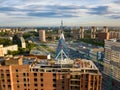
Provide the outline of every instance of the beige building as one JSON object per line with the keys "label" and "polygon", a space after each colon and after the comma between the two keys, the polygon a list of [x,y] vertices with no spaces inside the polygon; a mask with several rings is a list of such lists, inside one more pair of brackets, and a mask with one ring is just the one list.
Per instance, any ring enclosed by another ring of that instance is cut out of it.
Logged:
{"label": "beige building", "polygon": [[108,31],[108,27],[106,26],[103,27],[103,32],[107,33]]}
{"label": "beige building", "polygon": [[110,36],[109,35],[110,39],[116,38],[117,39],[119,39],[120,37],[120,31],[111,31],[109,32]]}
{"label": "beige building", "polygon": [[84,27],[80,27],[80,29],[74,28],[72,29],[70,33],[73,38],[76,39],[83,39],[84,37]]}
{"label": "beige building", "polygon": [[16,45],[12,45],[4,47],[2,46],[4,45],[0,45],[0,56],[3,56],[9,52],[7,51],[18,51],[18,46]]}
{"label": "beige building", "polygon": [[42,42],[46,42],[46,35],[45,30],[39,30],[39,40]]}
{"label": "beige building", "polygon": [[106,90],[106,89],[111,87],[111,89],[109,90],[120,90],[120,39],[108,39],[110,40],[105,40],[105,53],[104,68],[103,77],[104,81],[103,79],[104,83],[103,81],[104,87],[103,87],[104,89],[102,90]]}
{"label": "beige building", "polygon": [[105,62],[106,66],[105,64],[105,70],[104,68],[105,73],[109,74],[110,70],[110,68],[114,69],[112,71],[112,75],[115,77],[113,78],[120,79],[120,65],[119,67],[120,63],[120,40],[114,39],[108,39],[110,40],[105,40]]}
{"label": "beige building", "polygon": [[95,39],[96,37],[96,30],[97,30],[95,26],[92,26],[91,31],[91,36],[90,34],[91,38],[91,39]]}
{"label": "beige building", "polygon": [[[30,57],[13,57],[5,60],[5,65],[1,65],[0,68],[0,90],[101,90],[101,79],[102,79],[101,75],[99,71],[92,61],[88,60],[82,60],[78,59],[74,60],[74,63],[62,64],[60,65],[55,62],[57,61],[51,60],[44,60],[36,58]],[[12,64],[13,63],[15,64]]]}
{"label": "beige building", "polygon": [[80,35],[80,39],[83,39],[84,37],[84,27],[80,27],[80,32],[79,30]]}

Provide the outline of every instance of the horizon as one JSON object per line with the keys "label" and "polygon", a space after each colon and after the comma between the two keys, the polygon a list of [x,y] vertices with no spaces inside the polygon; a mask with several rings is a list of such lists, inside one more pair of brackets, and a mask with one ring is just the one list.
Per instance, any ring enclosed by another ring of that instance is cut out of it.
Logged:
{"label": "horizon", "polygon": [[9,0],[5,0],[7,1],[0,0],[0,23],[0,27],[37,27],[46,26],[44,27],[60,26],[60,21],[63,20],[64,22],[64,26],[113,26],[117,27],[120,26],[120,9],[119,4],[120,6],[120,0],[100,0],[102,1],[96,0],[75,0],[77,1],[69,0],[33,0],[15,0],[17,1]]}

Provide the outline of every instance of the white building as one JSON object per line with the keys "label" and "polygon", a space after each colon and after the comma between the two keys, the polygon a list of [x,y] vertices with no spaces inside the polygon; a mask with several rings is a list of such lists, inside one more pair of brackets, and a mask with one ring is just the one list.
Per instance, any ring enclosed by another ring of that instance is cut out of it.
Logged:
{"label": "white building", "polygon": [[4,45],[0,45],[0,56],[3,56],[9,52],[7,51],[18,51],[18,45],[12,45],[4,47],[2,46]]}

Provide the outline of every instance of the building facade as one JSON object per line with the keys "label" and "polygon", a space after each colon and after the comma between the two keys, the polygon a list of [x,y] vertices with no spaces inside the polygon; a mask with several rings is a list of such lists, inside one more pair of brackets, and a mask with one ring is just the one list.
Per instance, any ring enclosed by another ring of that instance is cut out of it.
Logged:
{"label": "building facade", "polygon": [[[25,59],[24,57],[24,59],[20,57],[21,58],[16,58],[6,59],[5,62],[6,65],[1,65],[0,68],[0,90],[101,90],[101,79],[102,79],[101,75],[99,71],[92,61],[86,60],[80,60],[76,59],[74,63],[75,64],[65,64],[59,65],[52,61],[42,60],[35,58],[31,58],[30,60],[30,57]],[[31,61],[31,65],[30,63]],[[11,62],[12,61],[14,62]],[[15,64],[12,64],[13,63]]]}
{"label": "building facade", "polygon": [[46,35],[45,30],[39,30],[39,40],[42,42],[46,42]]}
{"label": "building facade", "polygon": [[7,51],[18,51],[18,45],[12,45],[4,47],[2,46],[4,45],[0,45],[0,56],[3,56],[9,52]]}
{"label": "building facade", "polygon": [[96,37],[96,32],[97,28],[94,26],[92,26],[91,29],[91,39],[95,39]]}
{"label": "building facade", "polygon": [[108,82],[106,86],[106,83],[104,83],[105,86],[104,87],[105,89],[104,90],[106,90],[106,88],[107,88],[111,86],[112,86],[110,90],[120,90],[120,40],[118,39],[108,39],[110,40],[105,40],[105,53],[104,68],[104,76],[108,78],[104,78],[104,82],[105,80],[107,82],[108,81],[110,85],[108,87]]}
{"label": "building facade", "polygon": [[72,29],[70,33],[72,37],[72,38],[77,39],[83,39],[84,37],[84,27],[80,27],[79,29],[75,28]]}

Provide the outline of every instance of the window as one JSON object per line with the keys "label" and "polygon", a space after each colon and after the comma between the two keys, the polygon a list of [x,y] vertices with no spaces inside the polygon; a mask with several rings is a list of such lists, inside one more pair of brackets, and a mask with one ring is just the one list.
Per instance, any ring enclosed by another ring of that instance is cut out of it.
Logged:
{"label": "window", "polygon": [[33,80],[37,82],[37,78],[33,78],[35,79]]}
{"label": "window", "polygon": [[26,76],[25,72],[24,74],[23,72],[23,76]]}
{"label": "window", "polygon": [[10,82],[10,79],[8,79],[7,82]]}
{"label": "window", "polygon": [[5,85],[2,86],[5,87]]}
{"label": "window", "polygon": [[43,76],[43,73],[40,73],[40,76]]}
{"label": "window", "polygon": [[26,78],[24,78],[25,83],[26,82]]}
{"label": "window", "polygon": [[6,73],[9,73],[9,70],[6,70]]}
{"label": "window", "polygon": [[4,74],[1,74],[1,78],[4,78]]}
{"label": "window", "polygon": [[6,80],[2,79],[2,83],[3,82]]}
{"label": "window", "polygon": [[34,76],[37,76],[37,73],[34,73]]}
{"label": "window", "polygon": [[10,86],[12,85],[8,85],[8,88],[12,87]]}
{"label": "window", "polygon": [[55,72],[54,74],[53,72],[53,76],[56,76]]}
{"label": "window", "polygon": [[43,84],[41,84],[41,87],[43,87]]}
{"label": "window", "polygon": [[43,81],[43,79],[40,80]]}
{"label": "window", "polygon": [[16,69],[16,72],[18,72],[18,69]]}
{"label": "window", "polygon": [[56,84],[53,84],[53,87],[56,87]]}
{"label": "window", "polygon": [[16,77],[19,77],[17,74]]}
{"label": "window", "polygon": [[56,79],[53,79],[53,81],[56,81]]}
{"label": "window", "polygon": [[26,84],[23,85],[26,87]]}
{"label": "window", "polygon": [[39,86],[36,84],[34,84],[34,86]]}
{"label": "window", "polygon": [[29,82],[29,78],[27,78],[28,83]]}
{"label": "window", "polygon": [[19,84],[17,87],[18,88],[20,88]]}
{"label": "window", "polygon": [[10,78],[10,74],[7,74],[7,78]]}

